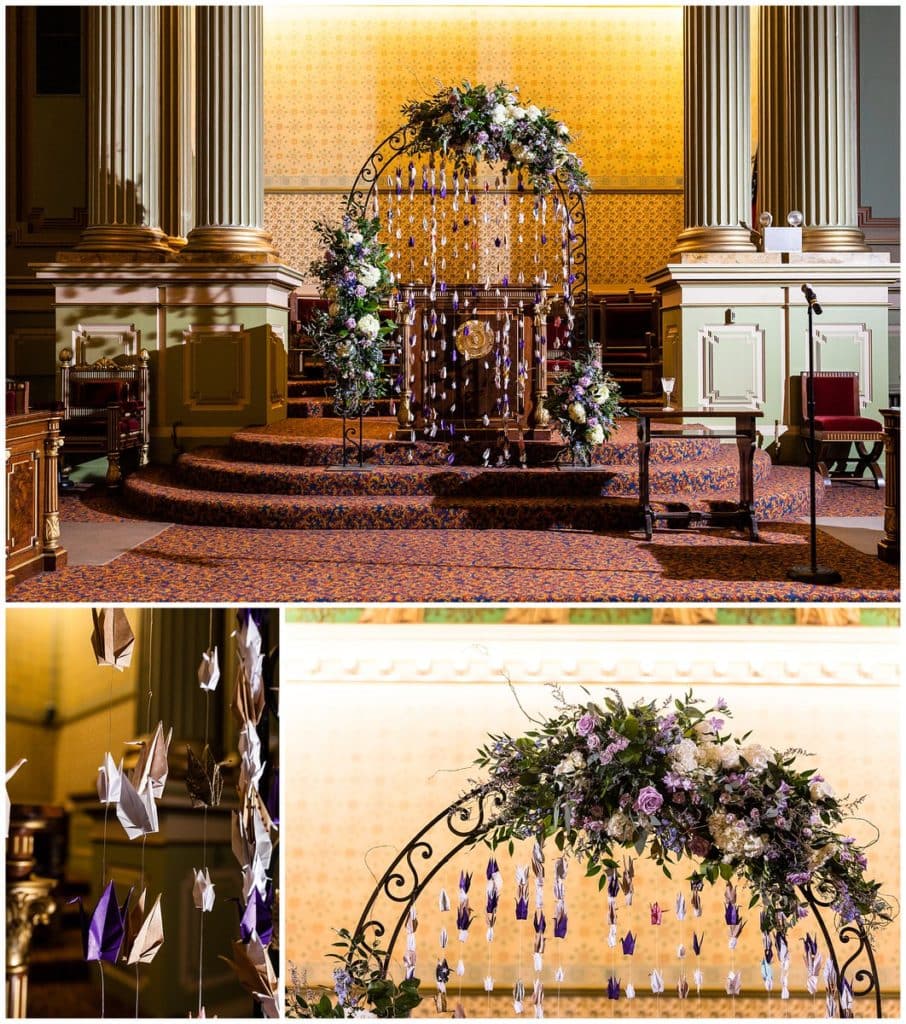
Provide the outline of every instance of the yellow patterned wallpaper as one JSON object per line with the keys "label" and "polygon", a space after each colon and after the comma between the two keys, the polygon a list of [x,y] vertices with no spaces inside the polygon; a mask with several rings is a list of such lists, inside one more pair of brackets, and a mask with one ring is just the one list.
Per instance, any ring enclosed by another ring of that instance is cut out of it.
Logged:
{"label": "yellow patterned wallpaper", "polygon": [[463,81],[517,84],[524,99],[555,110],[570,126],[576,139],[575,147],[597,184],[619,187],[677,187],[682,178],[682,11],[680,7],[595,7],[342,6],[266,6],[265,11],[265,177],[287,184],[344,185],[352,180],[374,145],[403,122],[399,109],[405,101],[432,95],[440,85]]}
{"label": "yellow patterned wallpaper", "polygon": [[[398,850],[436,813],[455,799],[478,773],[468,767],[479,744],[490,731],[522,732],[528,726],[505,683],[367,683],[309,684],[293,679],[283,690],[283,723],[292,722],[300,753],[287,764],[286,955],[314,982],[326,982],[332,928],[353,927],[376,880]],[[896,716],[889,714],[894,688],[838,684],[826,686],[690,683],[706,700],[725,696],[734,712],[733,729],[740,735],[751,728],[754,740],[778,748],[805,747],[810,753],[801,764],[821,768],[838,793],[868,794],[859,813],[879,827],[880,837],[869,853],[872,874],[883,881],[883,893],[899,897],[899,737]],[[566,878],[570,931],[562,950],[566,988],[602,988],[612,959],[606,943],[605,901],[575,863]],[[637,873],[637,901],[631,911],[620,910],[620,935],[628,922],[641,936],[632,976],[639,993],[648,992],[647,973],[659,959],[669,986],[675,986],[678,943],[691,944],[691,917],[683,935],[673,913],[668,915],[655,952],[653,929],[645,919],[649,901],[671,907],[688,871],[680,867],[669,881],[650,863],[642,862]],[[419,900],[419,973],[431,993],[438,932],[443,923],[451,933],[448,957],[454,968],[461,951],[453,923],[439,920],[438,897],[442,885],[455,903],[457,874],[462,867],[475,872],[473,906],[482,905],[487,849],[454,858]],[[496,994],[511,987],[521,951],[512,912],[514,863],[504,854],[502,908],[491,955]],[[707,935],[702,957],[706,988],[722,990],[730,960],[722,911],[722,887],[705,888],[705,916],[695,927]],[[760,942],[755,912],[746,911],[749,921],[736,954],[745,989],[760,992]],[[465,989],[481,990],[489,959],[484,924],[479,916],[464,948]],[[898,925],[888,926],[876,948],[885,989],[896,991],[899,959]],[[551,712],[551,694],[541,684],[518,689],[527,713]],[[665,684],[626,684],[619,687],[628,701],[669,695]],[[544,975],[553,1013],[558,944],[549,938]],[[790,988],[804,988],[799,928],[796,937]],[[675,997],[668,997],[661,1015],[695,1014],[694,1000],[678,1011]],[[857,821],[849,827],[866,843],[875,836],[870,827]],[[531,977],[529,939],[523,938],[523,978]],[[484,997],[473,995],[470,1015],[483,1015]],[[779,1003],[765,1007],[763,994],[759,1015],[780,1016]],[[625,983],[628,970],[618,955],[613,962]],[[568,697],[578,700],[580,692],[571,686]],[[552,907],[549,880],[545,907]]]}
{"label": "yellow patterned wallpaper", "polygon": [[[318,217],[335,218],[342,208],[342,197],[375,145],[404,121],[399,109],[406,100],[428,97],[442,85],[464,80],[491,83],[501,80],[519,86],[524,99],[552,109],[569,124],[596,191],[587,200],[590,287],[602,290],[646,289],[645,275],[663,265],[683,225],[682,16],[681,7],[478,7],[417,5],[345,6],[341,9],[322,5],[265,7],[265,222],[283,261],[306,276],[318,245],[311,226]],[[514,253],[510,276],[513,281],[521,265]]]}

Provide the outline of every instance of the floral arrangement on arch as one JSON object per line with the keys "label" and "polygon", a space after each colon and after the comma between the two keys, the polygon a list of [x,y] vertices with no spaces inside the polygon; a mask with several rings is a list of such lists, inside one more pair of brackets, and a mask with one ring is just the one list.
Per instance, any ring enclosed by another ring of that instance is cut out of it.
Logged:
{"label": "floral arrangement on arch", "polygon": [[414,133],[412,152],[439,152],[450,155],[458,168],[468,170],[474,162],[505,163],[508,170],[514,172],[524,167],[533,190],[539,193],[549,193],[553,177],[560,175],[570,192],[587,191],[589,181],[580,158],[570,151],[571,136],[567,126],[555,118],[550,110],[520,102],[519,89],[499,83],[490,88],[484,85],[473,86],[467,81],[458,86],[445,87],[427,100],[407,102],[401,109]]}
{"label": "floral arrangement on arch", "polygon": [[595,448],[603,444],[612,434],[616,417],[621,414],[619,385],[603,368],[598,359],[580,357],[575,359],[569,368],[558,375],[550,387],[545,406],[569,449],[574,462],[589,466]]}
{"label": "floral arrangement on arch", "polygon": [[321,356],[334,379],[334,406],[339,415],[354,416],[367,409],[372,401],[386,394],[387,384],[384,371],[383,340],[396,329],[392,321],[380,319],[380,308],[392,292],[392,277],[387,265],[388,251],[376,238],[380,228],[380,219],[344,217],[341,226],[337,228],[318,222],[315,227],[324,247],[323,256],[311,264],[311,272],[319,279],[322,295],[328,302],[327,312],[317,311],[308,326],[316,352]]}
{"label": "floral arrangement on arch", "polygon": [[838,829],[860,802],[838,799],[824,777],[812,770],[798,771],[794,763],[801,750],[776,751],[732,735],[725,725],[730,712],[723,701],[703,709],[690,692],[682,700],[626,705],[616,691],[602,703],[569,704],[555,688],[562,711],[520,737],[492,736],[475,763],[490,772],[476,792],[500,792],[504,797],[489,838],[495,846],[512,839],[554,837],[557,846],[585,861],[587,875],[600,874],[599,887],[605,887],[608,871],[618,867],[614,852],[630,845],[652,857],[670,878],[669,865],[686,855],[699,861],[692,878],[712,882],[741,875],[752,889],[752,904],[761,903],[764,928],[782,934],[809,910],[797,889],[804,887],[829,904],[844,924],[858,919],[867,931],[891,919],[891,908],[879,894],[880,884],[866,877],[867,858],[855,839]]}

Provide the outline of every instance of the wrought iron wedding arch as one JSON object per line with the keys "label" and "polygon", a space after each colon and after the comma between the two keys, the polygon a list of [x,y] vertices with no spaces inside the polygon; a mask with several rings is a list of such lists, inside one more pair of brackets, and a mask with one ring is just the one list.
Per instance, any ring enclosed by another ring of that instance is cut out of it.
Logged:
{"label": "wrought iron wedding arch", "polygon": [[[581,191],[567,189],[562,171],[550,177],[572,222],[572,227],[567,236],[568,252],[574,277],[570,290],[573,307],[577,314],[572,334],[576,341],[583,345],[590,337],[587,265],[587,230],[584,198]],[[353,217],[366,217],[374,207],[375,197],[380,190],[379,177],[402,158],[418,154],[415,146],[416,130],[408,123],[398,128],[379,143],[363,164],[346,199],[346,212]]]}
{"label": "wrought iron wedding arch", "polygon": [[[504,796],[500,790],[481,789],[470,792],[439,813],[411,838],[382,875],[365,905],[353,935],[370,945],[379,947],[382,972],[388,974],[396,944],[412,906],[438,872],[458,853],[484,842],[495,829],[494,811],[503,806]],[[798,887],[823,936],[841,987],[844,980],[848,981],[855,997],[874,997],[876,1017],[882,1018],[881,992],[876,961],[869,937],[858,919],[838,927],[825,921],[823,912],[830,910],[831,901],[823,901],[808,885]],[[850,953],[850,944],[856,945]]]}

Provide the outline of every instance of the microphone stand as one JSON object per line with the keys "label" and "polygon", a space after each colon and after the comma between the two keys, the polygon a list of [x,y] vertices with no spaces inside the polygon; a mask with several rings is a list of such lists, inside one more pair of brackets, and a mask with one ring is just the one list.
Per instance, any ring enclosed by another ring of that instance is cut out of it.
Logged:
{"label": "microphone stand", "polygon": [[841,574],[835,570],[818,564],[817,557],[816,487],[817,459],[815,436],[814,361],[814,314],[822,312],[813,293],[808,286],[802,286],[808,305],[808,373],[806,387],[807,400],[810,501],[810,564],[795,565],[786,572],[789,579],[796,581],[814,584],[831,584],[841,582],[842,578]]}

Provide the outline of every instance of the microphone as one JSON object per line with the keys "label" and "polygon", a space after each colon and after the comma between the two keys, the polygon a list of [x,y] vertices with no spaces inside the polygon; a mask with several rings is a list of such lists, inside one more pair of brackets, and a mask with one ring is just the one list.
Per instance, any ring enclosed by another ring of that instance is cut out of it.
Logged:
{"label": "microphone", "polygon": [[823,311],[821,306],[818,301],[815,292],[808,283],[802,285],[801,289],[809,306],[813,311],[815,315],[821,315]]}

